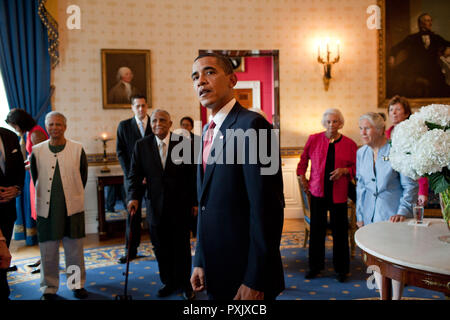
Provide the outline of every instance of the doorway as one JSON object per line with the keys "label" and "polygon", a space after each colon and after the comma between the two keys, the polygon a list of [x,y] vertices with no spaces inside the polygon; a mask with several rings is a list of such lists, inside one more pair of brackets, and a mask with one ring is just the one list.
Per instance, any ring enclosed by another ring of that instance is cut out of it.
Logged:
{"label": "doorway", "polygon": [[[230,57],[235,67],[235,72],[238,79],[238,83],[235,88],[235,95],[237,100],[246,108],[258,108],[259,102],[259,108],[266,113],[268,121],[273,125],[274,129],[280,129],[279,80],[279,50],[199,50],[199,54],[210,53],[215,53]],[[202,122],[202,126],[208,123],[209,114],[207,109],[200,106],[200,114]]]}

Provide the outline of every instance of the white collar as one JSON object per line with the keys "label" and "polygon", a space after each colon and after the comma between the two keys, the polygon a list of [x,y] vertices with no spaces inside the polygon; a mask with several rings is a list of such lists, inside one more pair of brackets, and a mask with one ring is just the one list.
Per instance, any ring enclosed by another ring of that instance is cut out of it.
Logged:
{"label": "white collar", "polygon": [[134,117],[137,123],[137,124],[142,123],[144,130],[145,131],[146,131],[148,120],[148,115],[147,115],[143,118],[145,119],[141,121],[137,116]]}
{"label": "white collar", "polygon": [[227,116],[235,104],[236,103],[236,99],[234,98],[231,100],[224,106],[213,116],[211,120],[213,120],[216,125],[214,132],[216,133],[219,129],[225,120]]}
{"label": "white collar", "polygon": [[157,145],[160,146],[161,142],[164,142],[166,146],[168,146],[170,141],[171,132],[169,130],[169,132],[163,140],[159,139],[155,134],[156,142],[157,140]]}

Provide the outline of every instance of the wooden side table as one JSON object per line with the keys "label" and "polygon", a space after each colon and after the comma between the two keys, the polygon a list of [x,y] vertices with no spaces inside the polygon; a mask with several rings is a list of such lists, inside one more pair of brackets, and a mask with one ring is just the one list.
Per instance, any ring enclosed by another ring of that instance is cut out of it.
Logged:
{"label": "wooden side table", "polygon": [[364,263],[369,266],[373,265],[378,267],[382,277],[382,300],[392,300],[391,278],[410,285],[441,292],[450,297],[450,244],[438,240],[438,236],[443,235],[449,232],[442,219],[425,219],[424,222],[431,222],[428,226],[409,225],[410,220],[401,223],[381,222],[371,224],[363,227],[355,233],[356,244],[361,248]]}
{"label": "wooden side table", "polygon": [[99,236],[100,240],[105,240],[109,238],[110,229],[109,226],[110,222],[106,221],[105,212],[105,206],[104,187],[111,185],[119,185],[123,184],[124,179],[123,172],[120,168],[112,168],[110,173],[100,173],[100,166],[97,173],[96,171],[97,183],[97,188],[98,222],[98,228]]}

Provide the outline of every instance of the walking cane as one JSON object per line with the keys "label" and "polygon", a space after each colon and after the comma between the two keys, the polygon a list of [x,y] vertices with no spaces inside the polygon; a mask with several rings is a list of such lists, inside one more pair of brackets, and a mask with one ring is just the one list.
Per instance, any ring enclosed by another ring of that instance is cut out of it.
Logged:
{"label": "walking cane", "polygon": [[129,267],[130,259],[129,261],[129,256],[131,244],[132,234],[132,227],[131,229],[133,216],[135,210],[133,207],[129,214],[129,230],[128,243],[127,252],[126,271],[122,274],[125,275],[125,279],[124,294],[122,295],[116,295],[115,299],[118,300],[132,300],[132,296],[127,294],[128,281]]}

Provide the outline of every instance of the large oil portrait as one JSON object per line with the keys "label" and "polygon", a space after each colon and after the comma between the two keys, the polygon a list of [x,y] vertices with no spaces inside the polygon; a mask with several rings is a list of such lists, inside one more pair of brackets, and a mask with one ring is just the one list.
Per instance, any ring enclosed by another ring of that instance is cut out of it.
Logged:
{"label": "large oil portrait", "polygon": [[102,87],[103,109],[118,109],[131,107],[130,97],[137,94],[144,95],[147,97],[147,102],[150,108],[151,106],[150,62],[150,50],[132,50],[110,49],[101,49],[102,69]]}
{"label": "large oil portrait", "polygon": [[412,107],[419,107],[433,103],[441,103],[450,104],[450,1],[432,0],[379,0],[377,4],[381,7],[382,25],[379,31],[379,60],[378,67],[379,71],[378,84],[378,104],[380,108],[386,107],[389,99],[395,95],[400,95],[408,98]]}

